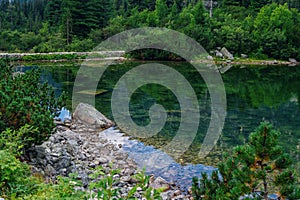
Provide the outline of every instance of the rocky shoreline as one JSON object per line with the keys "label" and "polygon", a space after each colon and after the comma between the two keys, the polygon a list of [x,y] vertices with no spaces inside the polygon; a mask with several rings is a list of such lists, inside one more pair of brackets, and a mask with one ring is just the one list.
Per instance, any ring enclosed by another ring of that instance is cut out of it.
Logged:
{"label": "rocky shoreline", "polygon": [[41,56],[39,57],[48,56],[56,56],[54,55],[66,56],[75,55],[81,57],[81,56],[89,58],[89,57],[94,58],[116,58],[123,58],[125,51],[93,51],[91,52],[59,52],[39,53],[1,53],[0,51],[0,59],[5,59],[22,60],[24,57],[29,56]]}
{"label": "rocky shoreline", "polygon": [[[86,61],[95,60],[108,61],[106,60],[120,61],[124,61],[128,60],[133,61],[140,61],[142,60],[137,60],[130,58],[125,58],[125,51],[96,51],[92,52],[60,52],[38,53],[0,53],[0,59],[7,59],[15,61],[28,61],[25,57],[31,57],[29,61],[50,62],[68,62],[71,60]],[[259,65],[263,66],[268,65],[276,66],[279,65],[296,66],[300,65],[300,62],[294,59],[295,58],[290,58],[286,61],[278,60],[263,60],[249,59],[247,55],[243,54],[239,57],[234,58],[232,54],[225,48],[224,48],[210,52],[206,59],[202,60],[196,60],[192,62],[213,63],[217,65],[227,64],[234,65]],[[67,59],[63,58],[70,56],[77,56],[77,58]],[[39,59],[44,57],[47,58],[47,56],[54,59]],[[176,59],[172,61],[179,61]],[[62,58],[55,58],[60,57]]]}
{"label": "rocky shoreline", "polygon": [[[141,170],[133,160],[129,158],[127,153],[122,150],[122,144],[115,143],[102,136],[101,131],[116,131],[115,128],[108,128],[114,126],[114,123],[108,119],[95,109],[87,104],[79,104],[74,112],[72,120],[56,121],[57,127],[55,133],[45,142],[41,145],[35,147],[28,152],[29,157],[31,161],[30,163],[33,167],[33,171],[42,174],[48,180],[54,180],[59,175],[66,176],[70,173],[78,173],[78,179],[82,181],[83,185],[82,189],[86,188],[90,180],[89,176],[97,166],[102,166],[105,172],[109,172],[109,168],[120,169],[118,176],[119,183],[115,186],[120,188],[120,196],[126,195],[129,191],[136,183],[135,179],[131,177],[136,174]],[[157,177],[151,176],[150,181],[150,187],[155,188],[167,188],[161,195],[164,200],[172,199],[177,200],[181,199],[184,200],[193,199],[190,194],[186,194],[178,188],[175,184],[169,183],[161,177]],[[137,199],[142,199],[142,191],[138,191],[136,195]]]}

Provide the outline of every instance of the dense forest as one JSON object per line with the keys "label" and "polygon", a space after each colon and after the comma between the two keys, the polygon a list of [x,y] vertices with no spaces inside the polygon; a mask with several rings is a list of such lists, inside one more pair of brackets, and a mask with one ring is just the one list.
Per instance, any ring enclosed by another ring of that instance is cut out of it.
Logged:
{"label": "dense forest", "polygon": [[214,50],[218,47],[225,47],[235,55],[246,54],[253,58],[264,59],[268,58],[281,59],[295,58],[300,60],[300,0],[225,0],[209,1],[187,0],[96,0],[0,0],[0,52],[42,52],[65,51],[90,51],[100,42],[109,37],[124,30],[140,27],[165,27],[179,31],[195,39],[208,51]]}

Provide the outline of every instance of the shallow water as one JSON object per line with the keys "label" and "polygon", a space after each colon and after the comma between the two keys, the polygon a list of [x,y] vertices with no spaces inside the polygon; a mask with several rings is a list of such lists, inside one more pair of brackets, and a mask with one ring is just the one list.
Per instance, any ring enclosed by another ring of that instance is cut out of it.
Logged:
{"label": "shallow water", "polygon": [[[216,166],[221,157],[222,152],[229,150],[238,145],[245,143],[249,135],[259,124],[263,120],[269,120],[282,134],[280,142],[299,164],[300,146],[300,68],[284,66],[237,66],[224,68],[222,76],[225,85],[227,100],[227,113],[222,134],[216,146],[206,159],[199,159],[198,153],[207,130],[211,115],[211,105],[210,96],[205,83],[195,68],[186,63],[163,62],[162,64],[170,66],[184,76],[189,82],[197,95],[200,113],[200,122],[197,134],[187,151],[179,157],[165,154],[160,161],[156,159],[158,163],[147,161],[147,169],[149,173],[154,173],[172,180],[172,172],[177,178],[184,175],[191,176],[190,171],[197,175],[202,171],[214,169],[206,166]],[[150,155],[168,144],[176,134],[180,124],[181,114],[180,105],[174,94],[165,87],[157,84],[147,84],[136,90],[133,94],[129,105],[131,117],[136,124],[144,126],[150,122],[149,115],[149,108],[154,104],[161,104],[167,111],[166,123],[161,131],[152,137],[142,138],[137,138],[136,144],[128,149],[136,160],[140,157],[144,159]],[[96,100],[96,108],[113,120],[111,109],[111,96],[116,84],[125,73],[142,63],[131,62],[111,65],[104,73],[98,84]],[[66,64],[43,66],[36,64],[43,71],[41,79],[54,86],[58,95],[64,90],[68,95],[67,109],[71,109],[71,101],[74,82],[79,66],[75,64]],[[168,172],[154,166],[172,160],[171,164],[167,165]],[[83,97],[87,99],[93,97],[85,90]],[[27,70],[32,67],[19,66],[17,70]],[[85,78],[89,80],[93,75],[88,73]]]}
{"label": "shallow water", "polygon": [[178,163],[170,156],[164,152],[152,146],[148,146],[143,143],[136,140],[132,140],[130,137],[126,136],[117,129],[112,127],[101,132],[99,134],[101,138],[105,138],[118,145],[122,144],[122,148],[127,154],[128,152],[129,157],[135,161],[140,169],[145,169],[147,174],[152,174],[156,177],[160,176],[169,182],[174,183],[182,189],[187,190],[192,183],[192,177],[196,176],[200,177],[203,172],[210,174],[217,169],[211,166],[207,166],[202,164],[196,164],[182,165]]}

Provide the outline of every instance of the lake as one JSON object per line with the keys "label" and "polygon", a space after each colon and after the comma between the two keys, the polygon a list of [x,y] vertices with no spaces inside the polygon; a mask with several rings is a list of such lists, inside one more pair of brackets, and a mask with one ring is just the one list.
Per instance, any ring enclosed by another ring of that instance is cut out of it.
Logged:
{"label": "lake", "polygon": [[[198,155],[211,118],[211,101],[207,86],[197,71],[192,65],[182,62],[161,62],[182,74],[190,83],[197,96],[200,113],[200,120],[197,134],[186,152],[179,157],[168,155],[170,159],[174,158],[174,162],[169,167],[177,177],[179,173],[175,169],[182,167],[183,173],[199,169],[206,171],[212,171],[217,165],[223,152],[231,149],[237,145],[244,144],[247,140],[250,133],[264,120],[270,121],[282,133],[280,142],[298,163],[297,166],[299,170],[300,152],[300,68],[291,66],[224,66],[221,74],[225,86],[227,102],[227,112],[224,126],[221,136],[213,150],[205,159],[200,159]],[[166,124],[156,135],[145,138],[132,138],[138,141],[134,148],[128,146],[128,151],[147,153],[158,151],[172,140],[180,126],[181,113],[179,101],[173,93],[168,88],[158,84],[146,84],[136,90],[131,97],[129,107],[131,116],[136,125],[145,126],[150,123],[149,110],[152,105],[159,104],[163,106],[167,112]],[[67,109],[71,109],[73,85],[80,65],[75,63],[66,63],[56,64],[38,63],[40,64],[19,65],[16,70],[25,71],[34,67],[42,68],[41,80],[47,82],[55,87],[57,96],[64,91],[67,95]],[[110,119],[114,119],[111,109],[111,98],[115,85],[126,72],[144,63],[140,62],[126,62],[112,65],[107,68],[98,84],[95,100],[96,108]],[[167,178],[169,172],[157,170],[148,168],[149,173],[154,173]],[[80,91],[84,98],[91,98],[91,94],[85,90]],[[93,75],[86,74],[86,80]],[[199,173],[192,173],[191,176]],[[130,131],[126,134],[130,136]]]}

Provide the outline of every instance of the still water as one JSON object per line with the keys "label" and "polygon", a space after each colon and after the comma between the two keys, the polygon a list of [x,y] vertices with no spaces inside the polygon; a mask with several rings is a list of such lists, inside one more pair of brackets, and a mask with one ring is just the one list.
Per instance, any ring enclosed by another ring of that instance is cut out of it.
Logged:
{"label": "still water", "polygon": [[[226,68],[226,72],[222,71],[222,78],[225,86],[227,102],[227,110],[224,128],[221,136],[213,150],[206,159],[200,159],[198,155],[203,140],[207,131],[211,116],[211,102],[209,93],[205,83],[194,67],[187,63],[179,62],[163,62],[161,63],[173,68],[185,77],[191,85],[197,96],[200,110],[200,123],[197,134],[189,148],[184,154],[177,158],[171,167],[176,168],[181,165],[185,172],[196,170],[194,166],[205,171],[210,171],[214,169],[207,166],[216,166],[221,157],[222,152],[230,150],[237,145],[244,144],[247,140],[250,133],[258,126],[261,121],[266,120],[271,122],[282,133],[280,142],[299,164],[300,156],[300,68],[288,66],[234,66],[230,68]],[[149,108],[155,104],[161,104],[167,111],[167,116],[166,123],[161,131],[157,134],[151,137],[145,138],[132,138],[137,140],[136,146],[137,150],[129,149],[129,151],[143,151],[154,152],[169,143],[175,135],[180,125],[181,114],[180,105],[175,95],[167,88],[158,84],[147,84],[137,89],[133,94],[130,100],[130,113],[133,120],[137,125],[144,126],[150,123],[149,112]],[[112,93],[117,82],[124,74],[142,63],[138,62],[127,62],[112,65],[106,70],[98,84],[97,93],[95,100],[97,109],[113,120],[111,109],[111,99]],[[64,64],[51,65],[45,64],[34,64],[34,67],[38,67],[42,69],[42,81],[46,81],[56,88],[57,95],[64,91],[68,95],[67,108],[71,109],[71,102],[73,87],[77,72],[80,66],[77,64]],[[91,98],[91,94],[87,90],[82,90],[81,93],[85,98]],[[17,68],[20,70],[26,70],[31,68],[22,65]],[[86,73],[86,80],[94,75]]]}

